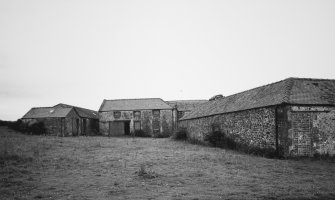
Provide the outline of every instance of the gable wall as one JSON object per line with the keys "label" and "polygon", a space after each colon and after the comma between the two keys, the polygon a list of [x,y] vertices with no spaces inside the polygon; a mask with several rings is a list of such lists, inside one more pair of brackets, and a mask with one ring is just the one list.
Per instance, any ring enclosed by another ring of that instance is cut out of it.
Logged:
{"label": "gable wall", "polygon": [[335,107],[323,106],[284,106],[278,109],[278,120],[279,142],[280,146],[284,149],[284,156],[313,156],[316,154],[326,154],[335,155]]}
{"label": "gable wall", "polygon": [[[154,118],[152,112],[152,110],[140,110],[141,114],[141,115],[140,119],[134,119],[133,115],[134,111],[121,111],[120,110],[121,114],[120,118],[116,119],[114,117],[114,111],[103,112],[99,112],[99,129],[101,134],[104,135],[109,135],[110,122],[117,121],[130,121],[130,132],[133,133],[134,131],[134,121],[138,120],[141,121],[141,129],[148,134],[152,136],[156,136],[152,129],[153,125]],[[160,128],[159,133],[159,134],[170,135],[172,134],[173,128],[173,117],[172,110],[160,110],[159,123]]]}

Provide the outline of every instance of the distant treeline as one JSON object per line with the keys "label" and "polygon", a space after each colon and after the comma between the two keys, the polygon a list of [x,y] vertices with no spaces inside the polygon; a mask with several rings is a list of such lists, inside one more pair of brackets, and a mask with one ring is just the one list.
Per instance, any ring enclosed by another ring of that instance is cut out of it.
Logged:
{"label": "distant treeline", "polygon": [[6,121],[0,120],[0,126],[6,126],[11,129],[22,133],[36,135],[41,135],[46,133],[46,130],[43,122],[39,122],[31,124],[28,125],[21,120],[20,119],[16,121]]}

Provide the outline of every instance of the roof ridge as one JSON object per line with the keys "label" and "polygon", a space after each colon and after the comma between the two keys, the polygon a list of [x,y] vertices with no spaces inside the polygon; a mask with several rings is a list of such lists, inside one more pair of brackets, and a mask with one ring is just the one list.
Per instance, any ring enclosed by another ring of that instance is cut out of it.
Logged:
{"label": "roof ridge", "polygon": [[334,81],[335,79],[330,79],[316,78],[303,78],[295,77],[291,77],[286,79],[302,80],[318,81]]}
{"label": "roof ridge", "polygon": [[31,109],[46,108],[55,108],[53,107],[52,107],[48,106],[50,107],[44,106],[46,107],[32,107]]}
{"label": "roof ridge", "polygon": [[277,84],[281,82],[286,81],[289,79],[292,79],[292,76],[291,78],[287,78],[282,80],[271,83],[256,87],[251,89],[245,90],[241,92],[236,93],[231,95],[226,96],[223,98],[221,98],[215,101],[220,101],[229,97],[233,97],[233,96],[241,94],[247,92],[255,90],[263,87],[272,85]]}
{"label": "roof ridge", "polygon": [[159,98],[132,98],[128,99],[104,99],[104,101],[112,101],[127,100],[138,100],[153,99],[159,99],[163,101],[165,101],[163,99]]}
{"label": "roof ridge", "polygon": [[195,100],[193,99],[191,100],[168,100],[165,102],[177,102],[180,101],[178,102],[183,101],[210,101],[206,99],[199,99]]}

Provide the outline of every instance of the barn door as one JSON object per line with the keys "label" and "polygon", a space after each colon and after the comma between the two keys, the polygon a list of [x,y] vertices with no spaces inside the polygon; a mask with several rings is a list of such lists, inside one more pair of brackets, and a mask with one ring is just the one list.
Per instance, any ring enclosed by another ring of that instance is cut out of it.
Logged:
{"label": "barn door", "polygon": [[310,113],[302,112],[292,112],[292,121],[293,137],[291,154],[295,155],[296,156],[310,156],[312,152],[311,131],[312,126],[311,121],[311,115]]}
{"label": "barn door", "polygon": [[120,136],[125,134],[124,123],[125,122],[119,121],[112,121],[111,123],[110,121],[110,126],[109,135],[116,136]]}

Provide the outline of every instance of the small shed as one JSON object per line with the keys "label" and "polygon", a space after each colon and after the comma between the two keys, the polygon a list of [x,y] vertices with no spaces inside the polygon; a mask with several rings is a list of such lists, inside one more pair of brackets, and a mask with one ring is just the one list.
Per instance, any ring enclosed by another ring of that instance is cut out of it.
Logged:
{"label": "small shed", "polygon": [[79,123],[80,131],[80,135],[97,135],[99,132],[99,121],[98,112],[93,110],[88,109],[70,105],[61,103],[54,106],[55,107],[70,108],[74,108],[74,109],[80,118]]}
{"label": "small shed", "polygon": [[98,112],[96,111],[69,105],[60,103],[52,107],[35,107],[29,110],[22,118],[23,123],[32,124],[38,122],[43,122],[45,126],[46,130],[46,134],[52,135],[65,136],[91,135],[98,134],[99,130],[98,121]]}
{"label": "small shed", "polygon": [[39,122],[43,122],[46,129],[46,134],[50,135],[67,136],[74,136],[79,135],[80,131],[79,124],[80,118],[73,108],[51,107],[36,107],[31,109],[22,117],[22,121],[28,125]]}

